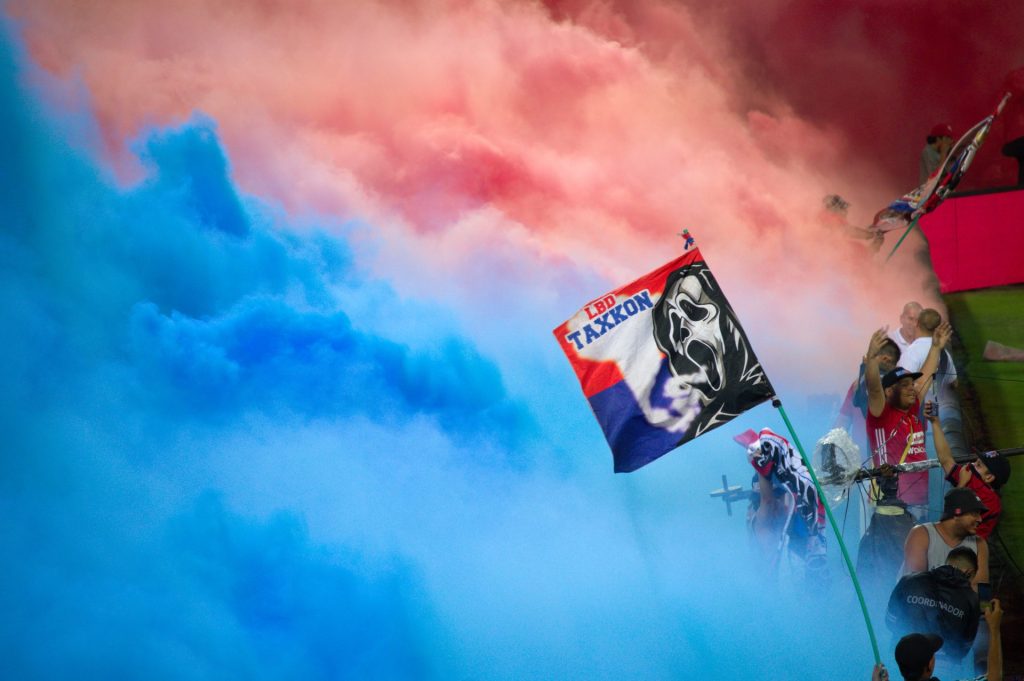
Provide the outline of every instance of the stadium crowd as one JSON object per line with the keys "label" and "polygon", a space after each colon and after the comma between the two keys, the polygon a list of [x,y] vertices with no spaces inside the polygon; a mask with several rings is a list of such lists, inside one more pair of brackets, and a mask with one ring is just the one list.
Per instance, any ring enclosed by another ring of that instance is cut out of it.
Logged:
{"label": "stadium crowd", "polygon": [[[970,455],[964,432],[955,364],[947,347],[953,331],[938,311],[909,301],[903,308],[899,326],[891,332],[875,331],[868,344],[859,379],[852,388],[843,414],[850,424],[863,420],[863,441],[871,463],[883,473],[870,487],[873,515],[862,542],[864,560],[859,564],[874,585],[891,585],[885,622],[896,639],[895,655],[904,679],[930,679],[937,668],[949,679],[984,671],[989,679],[1001,679],[1000,605],[991,595],[993,578],[988,541],[998,524],[1002,508],[999,490],[1009,480],[1010,463],[998,452]],[[941,513],[935,518],[936,486],[929,486],[929,469],[903,471],[904,466],[930,460],[937,461],[945,482]],[[901,565],[876,557],[900,553],[871,550],[872,543],[903,544]]]}

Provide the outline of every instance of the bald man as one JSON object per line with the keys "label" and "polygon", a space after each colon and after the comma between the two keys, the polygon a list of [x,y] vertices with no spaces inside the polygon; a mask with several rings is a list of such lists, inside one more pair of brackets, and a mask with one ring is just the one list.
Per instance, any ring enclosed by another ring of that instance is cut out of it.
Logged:
{"label": "bald man", "polygon": [[888,335],[897,345],[902,355],[906,353],[910,345],[917,337],[917,332],[918,318],[922,310],[922,306],[916,301],[906,303],[900,316],[900,327],[889,332]]}

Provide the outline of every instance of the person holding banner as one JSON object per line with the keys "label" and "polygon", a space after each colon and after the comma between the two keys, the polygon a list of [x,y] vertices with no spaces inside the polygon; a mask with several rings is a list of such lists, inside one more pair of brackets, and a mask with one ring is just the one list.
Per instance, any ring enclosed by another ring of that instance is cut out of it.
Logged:
{"label": "person holding banner", "polygon": [[[751,346],[737,316],[695,244],[689,244],[682,255],[626,285],[594,299],[553,330],[553,335],[566,355],[610,447],[615,473],[631,473],[758,405],[770,401],[784,422],[820,500],[824,495],[789,417]],[[859,600],[876,663],[880,662],[878,645],[854,567],[829,505],[819,504],[833,530]],[[872,369],[878,381],[877,357]]]}
{"label": "person holding banner", "polygon": [[926,138],[926,144],[921,153],[919,164],[919,177],[918,184],[924,184],[932,174],[936,172],[948,155],[953,143],[953,134],[952,127],[948,124],[936,124]]}
{"label": "person holding banner", "polygon": [[806,580],[820,587],[828,583],[828,567],[826,556],[825,510],[807,468],[787,439],[765,427],[747,449],[748,460],[757,472],[760,503],[750,522],[754,533],[762,532],[761,524],[771,524],[772,508],[775,504],[774,489],[780,488],[790,499],[784,504],[781,527],[772,527],[767,533],[773,535],[778,547],[771,559],[773,569],[777,567],[784,546],[788,544],[790,550],[802,559]]}

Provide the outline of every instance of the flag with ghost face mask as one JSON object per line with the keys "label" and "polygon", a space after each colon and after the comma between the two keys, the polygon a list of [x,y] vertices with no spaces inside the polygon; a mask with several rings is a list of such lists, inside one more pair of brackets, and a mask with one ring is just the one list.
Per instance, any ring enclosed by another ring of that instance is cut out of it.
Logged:
{"label": "flag with ghost face mask", "polygon": [[611,448],[616,472],[631,472],[774,396],[774,390],[754,353],[735,314],[696,247],[681,256],[633,282],[590,302],[553,332],[567,356]]}

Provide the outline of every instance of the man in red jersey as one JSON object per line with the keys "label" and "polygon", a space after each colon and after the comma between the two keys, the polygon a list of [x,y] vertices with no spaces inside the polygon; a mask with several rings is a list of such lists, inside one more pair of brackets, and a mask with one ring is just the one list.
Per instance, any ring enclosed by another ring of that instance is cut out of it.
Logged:
{"label": "man in red jersey", "polygon": [[[926,459],[924,426],[919,417],[921,399],[930,388],[941,354],[951,334],[951,326],[945,321],[934,331],[931,346],[920,373],[898,367],[881,377],[878,367],[881,351],[887,337],[884,329],[880,329],[873,334],[864,362],[868,399],[868,413],[866,419],[867,438],[877,465],[909,463]],[[883,497],[897,496],[920,522],[927,519],[928,495],[927,471],[918,473],[904,474],[895,479],[883,478],[880,485]]]}

